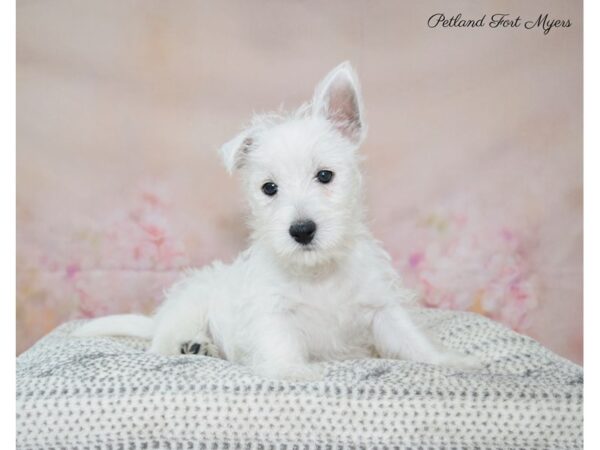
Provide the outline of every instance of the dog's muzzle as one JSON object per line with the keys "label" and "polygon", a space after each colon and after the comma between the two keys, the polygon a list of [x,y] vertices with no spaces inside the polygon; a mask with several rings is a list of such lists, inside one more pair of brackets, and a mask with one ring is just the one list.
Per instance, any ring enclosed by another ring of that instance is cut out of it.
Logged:
{"label": "dog's muzzle", "polygon": [[290,226],[289,231],[290,235],[294,238],[295,241],[303,245],[309,244],[313,239],[316,232],[317,225],[311,220],[303,220],[295,222]]}

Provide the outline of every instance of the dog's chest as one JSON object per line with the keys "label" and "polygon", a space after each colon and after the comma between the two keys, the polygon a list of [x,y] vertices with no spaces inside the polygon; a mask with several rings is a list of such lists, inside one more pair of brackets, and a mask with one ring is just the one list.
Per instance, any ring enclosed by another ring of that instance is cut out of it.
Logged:
{"label": "dog's chest", "polygon": [[311,354],[317,358],[347,358],[364,356],[370,353],[370,327],[373,311],[362,300],[362,291],[358,283],[346,280],[332,280],[327,282],[308,284],[298,284],[290,289],[295,295],[290,296],[290,310],[294,324],[303,338]]}

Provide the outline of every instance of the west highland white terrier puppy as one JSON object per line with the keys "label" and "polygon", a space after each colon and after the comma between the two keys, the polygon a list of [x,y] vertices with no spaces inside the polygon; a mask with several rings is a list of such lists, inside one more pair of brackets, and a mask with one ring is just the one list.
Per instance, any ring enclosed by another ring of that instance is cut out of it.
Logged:
{"label": "west highland white terrier puppy", "polygon": [[222,147],[220,152],[228,172],[237,171],[242,179],[250,210],[251,245],[230,266],[219,262],[198,270],[192,270],[167,291],[165,300],[152,317],[130,314],[104,317],[87,322],[74,333],[79,336],[128,335],[151,339],[150,352],[165,355],[196,353],[223,358],[248,367],[257,374],[272,378],[303,380],[316,379],[322,376],[319,361],[373,357],[394,358],[467,369],[477,363],[472,358],[441,347],[413,322],[406,306],[414,302],[414,293],[403,286],[386,253],[370,233],[366,224],[358,149],[366,134],[359,81],[351,65],[346,62],[333,69],[317,86],[311,103],[290,114],[257,115],[246,129]]}

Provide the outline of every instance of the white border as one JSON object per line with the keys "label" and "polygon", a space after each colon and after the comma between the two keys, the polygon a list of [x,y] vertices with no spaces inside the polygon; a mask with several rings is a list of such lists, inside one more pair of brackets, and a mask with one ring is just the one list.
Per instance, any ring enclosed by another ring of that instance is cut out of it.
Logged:
{"label": "white border", "polygon": [[16,167],[15,162],[16,125],[15,46],[16,25],[15,5],[12,1],[0,2],[0,44],[2,48],[2,69],[0,73],[2,90],[1,97],[1,128],[2,146],[0,150],[0,187],[2,219],[0,223],[2,240],[0,270],[2,285],[2,292],[0,320],[0,329],[3,355],[0,385],[2,390],[1,421],[3,431],[0,435],[3,442],[1,447],[7,449],[14,448],[16,435],[15,424],[15,318],[16,291],[15,274],[16,237],[15,228]]}
{"label": "white border", "polygon": [[595,322],[600,313],[599,283],[600,223],[599,205],[600,201],[600,186],[599,159],[600,146],[599,131],[600,127],[599,100],[600,67],[598,55],[600,48],[598,26],[597,20],[600,16],[599,2],[592,0],[586,0],[584,6],[584,147],[584,350],[584,441],[586,449],[600,448],[598,429],[594,424],[594,407],[599,398],[598,373],[598,358],[599,328]]}

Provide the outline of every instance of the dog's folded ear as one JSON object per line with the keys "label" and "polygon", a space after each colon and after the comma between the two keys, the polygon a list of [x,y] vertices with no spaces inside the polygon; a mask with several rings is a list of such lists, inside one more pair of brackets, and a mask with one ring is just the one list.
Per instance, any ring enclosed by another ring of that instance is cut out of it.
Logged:
{"label": "dog's folded ear", "polygon": [[222,145],[219,151],[227,171],[231,174],[235,170],[240,168],[243,164],[246,156],[253,144],[253,140],[250,130],[245,130],[226,143]]}
{"label": "dog's folded ear", "polygon": [[362,101],[359,82],[356,73],[349,62],[344,62],[332,70],[316,87],[312,103],[312,112],[316,115],[321,115],[331,122],[338,131],[353,143],[359,144],[364,137],[366,129],[362,115]]}

